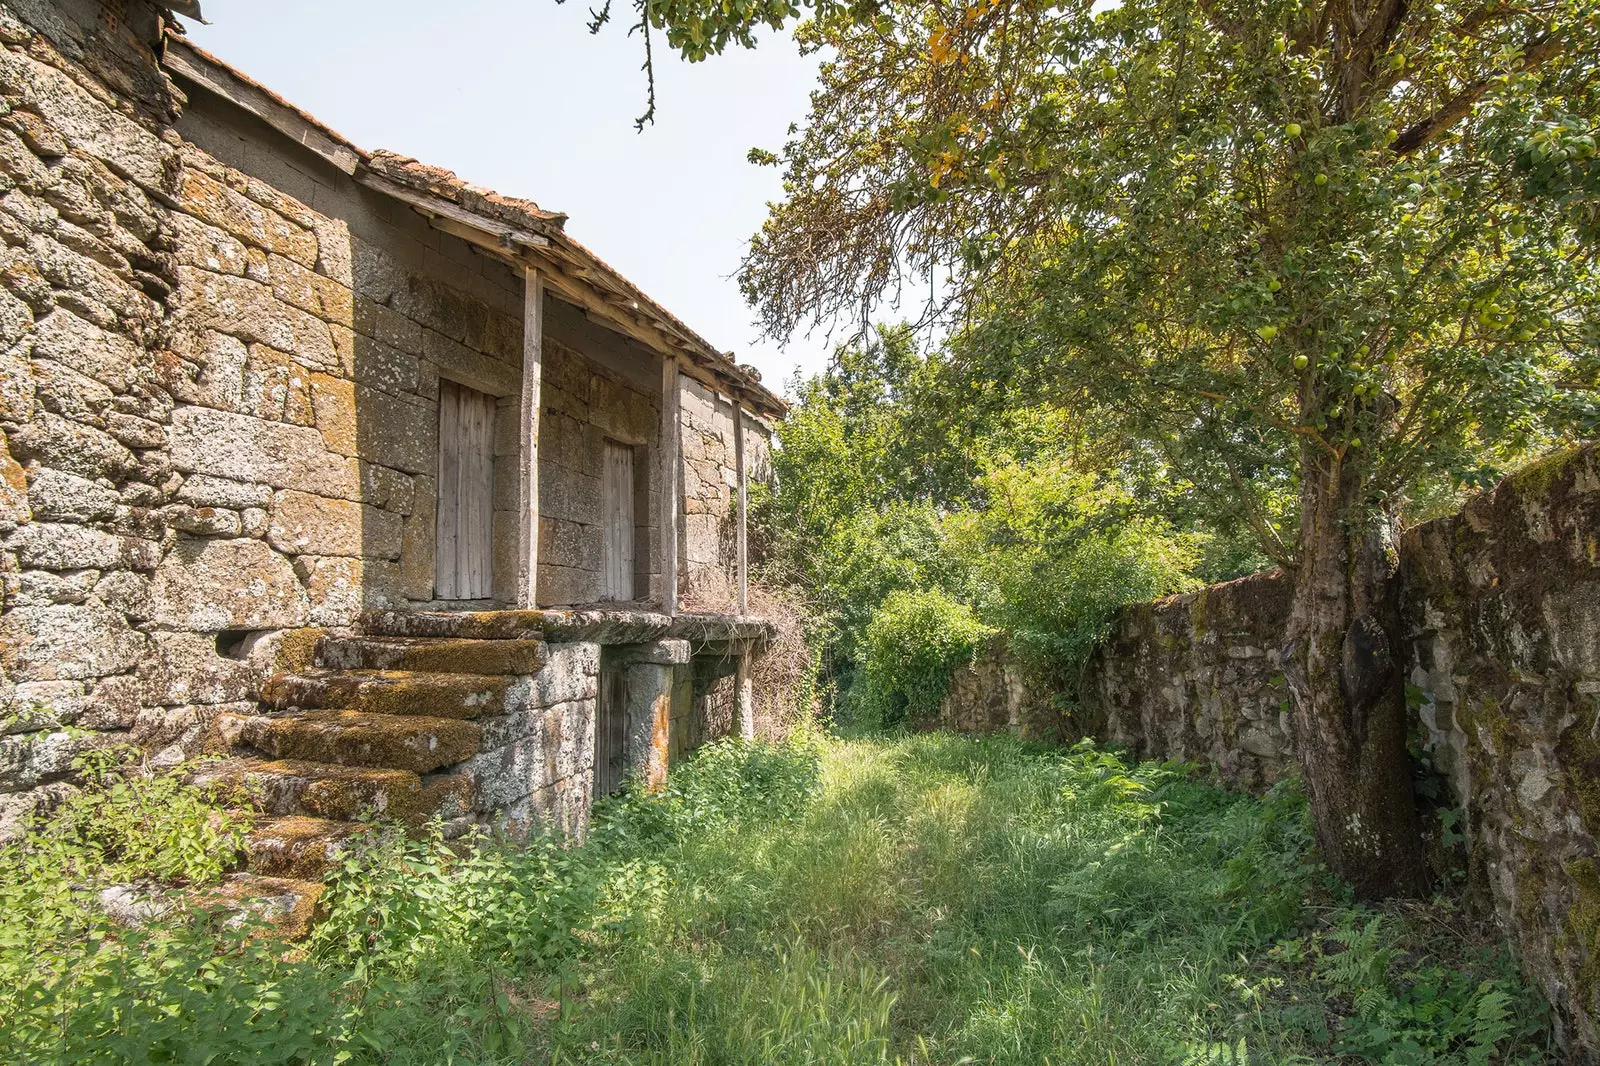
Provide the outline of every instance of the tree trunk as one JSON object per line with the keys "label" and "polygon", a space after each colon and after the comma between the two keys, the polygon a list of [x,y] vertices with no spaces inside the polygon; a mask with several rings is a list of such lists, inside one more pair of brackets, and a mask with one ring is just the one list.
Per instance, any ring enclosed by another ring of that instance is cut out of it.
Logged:
{"label": "tree trunk", "polygon": [[1364,518],[1361,477],[1349,465],[1320,453],[1303,464],[1300,554],[1282,657],[1295,737],[1320,847],[1330,870],[1349,881],[1361,898],[1420,894],[1428,881],[1405,744],[1406,716],[1391,545],[1381,522]]}

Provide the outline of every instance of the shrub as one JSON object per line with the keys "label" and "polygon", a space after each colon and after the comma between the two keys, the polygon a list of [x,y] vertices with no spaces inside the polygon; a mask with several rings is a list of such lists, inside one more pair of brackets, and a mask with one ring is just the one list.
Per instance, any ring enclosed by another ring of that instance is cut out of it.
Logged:
{"label": "shrub", "polygon": [[995,631],[982,623],[970,608],[937,588],[912,591],[900,590],[888,594],[867,627],[864,670],[859,698],[866,716],[886,725],[932,717],[947,693],[952,670],[971,660]]}
{"label": "shrub", "polygon": [[1064,460],[1042,460],[1027,464],[1002,462],[978,479],[988,503],[949,515],[943,527],[946,550],[967,571],[979,612],[986,622],[1007,631],[1013,651],[1049,671],[1069,694],[1084,660],[1107,632],[1117,608],[1194,586],[1190,573],[1197,563],[1206,538],[1179,532],[1161,518],[1139,513],[1127,491],[1105,477],[1079,472]]}

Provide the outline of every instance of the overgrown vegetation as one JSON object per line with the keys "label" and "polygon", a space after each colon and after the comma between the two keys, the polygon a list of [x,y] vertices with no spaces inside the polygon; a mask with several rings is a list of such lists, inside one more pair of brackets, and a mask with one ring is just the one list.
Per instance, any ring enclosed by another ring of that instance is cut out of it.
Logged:
{"label": "overgrown vegetation", "polygon": [[1052,678],[1067,699],[1081,664],[1119,606],[1195,585],[1197,578],[1236,577],[1264,560],[1239,549],[1236,531],[1198,520],[1180,490],[1155,469],[1128,461],[1106,462],[1104,445],[1090,445],[1081,422],[1049,409],[1018,409],[971,422],[951,408],[950,369],[942,354],[920,355],[908,328],[879,330],[870,343],[841,349],[827,372],[795,385],[800,399],[779,430],[775,490],[756,501],[767,579],[797,589],[809,600],[812,634],[832,711],[859,726],[925,719],[936,711],[952,672],[998,633],[1027,662]]}
{"label": "overgrown vegetation", "polygon": [[1303,773],[1326,860],[1369,898],[1426,891],[1418,816],[1409,799],[1401,670],[1392,655],[1357,662],[1340,649],[1397,646],[1395,530],[1529,454],[1600,430],[1600,273],[1596,252],[1600,5],[1596,0],[1305,3],[1300,0],[881,0],[719,5],[635,0],[640,25],[692,60],[752,41],[755,25],[791,26],[802,47],[826,53],[808,114],[778,151],[752,150],[750,161],[783,168],[783,195],[749,245],[740,280],[766,331],[780,342],[807,328],[862,323],[912,301],[948,336],[958,424],[1043,405],[1091,425],[1093,440],[1158,463],[1289,573],[1291,600],[1280,650]]}
{"label": "overgrown vegetation", "polygon": [[[110,925],[94,903],[100,882],[155,870],[72,831],[88,804],[142,856],[212,832],[212,855],[225,856],[228,838],[195,792],[137,773],[39,828],[26,846],[0,851],[1,1046],[15,1063],[911,1063],[1266,1063],[1554,1063],[1542,1005],[1449,900],[1369,911],[1314,864],[1306,805],[1291,786],[1258,800],[1223,792],[1181,767],[1130,764],[1087,745],[1065,750],[943,735],[830,742],[805,734],[783,747],[718,742],[676,770],[668,792],[605,802],[582,847],[537,839],[522,849],[388,835],[333,874],[328,917],[301,958],[206,913],[184,913],[135,931]],[[200,883],[217,871],[180,843],[176,870]]]}

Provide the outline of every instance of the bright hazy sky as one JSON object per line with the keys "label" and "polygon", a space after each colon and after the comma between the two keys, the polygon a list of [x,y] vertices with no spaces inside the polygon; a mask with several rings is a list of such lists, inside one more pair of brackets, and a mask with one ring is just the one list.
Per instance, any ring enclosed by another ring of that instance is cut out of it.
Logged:
{"label": "bright hazy sky", "polygon": [[[746,163],[749,147],[780,149],[789,123],[802,121],[817,67],[785,37],[769,35],[755,52],[735,51],[692,66],[657,47],[657,122],[636,134],[633,121],[646,107],[641,42],[616,22],[594,37],[587,32],[588,3],[547,0],[254,0],[204,0],[209,25],[188,24],[193,41],[314,115],[364,149],[386,148],[456,172],[462,178],[569,214],[568,231],[717,346],[760,368],[767,385],[780,392],[796,366],[813,373],[827,361],[823,339],[798,337],[785,349],[760,341],[733,277],[746,242],[765,217],[765,203],[780,194],[779,171]],[[625,22],[633,10],[626,0],[616,0],[616,17]]]}

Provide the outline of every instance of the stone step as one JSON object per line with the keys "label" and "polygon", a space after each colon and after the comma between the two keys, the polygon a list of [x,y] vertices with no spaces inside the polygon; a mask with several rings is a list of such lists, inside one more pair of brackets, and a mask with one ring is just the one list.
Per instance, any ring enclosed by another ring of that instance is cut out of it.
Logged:
{"label": "stone step", "polygon": [[246,802],[270,816],[303,815],[334,821],[351,821],[368,813],[419,825],[435,814],[448,819],[469,811],[473,785],[466,775],[440,774],[427,777],[405,770],[345,766],[298,760],[273,760],[245,757],[205,764],[191,775],[191,782],[243,793]]}
{"label": "stone step", "polygon": [[421,774],[461,762],[480,751],[481,729],[478,724],[458,719],[419,715],[404,716],[339,709],[318,709],[261,715],[218,715],[214,726],[223,735],[232,738],[235,746],[243,745],[276,758],[405,771]]}
{"label": "stone step", "polygon": [[316,665],[333,670],[369,670],[494,675],[527,675],[537,673],[546,660],[546,646],[542,641],[530,639],[449,639],[325,637],[319,642]]}
{"label": "stone step", "polygon": [[318,915],[318,904],[325,888],[321,882],[292,878],[267,876],[251,873],[240,873],[228,876],[218,885],[190,891],[190,899],[196,906],[221,910],[226,915],[225,924],[232,926],[243,925],[253,920],[265,922],[276,935],[291,940],[300,940],[308,934]]}
{"label": "stone step", "polygon": [[536,610],[451,611],[385,611],[366,612],[358,619],[360,631],[372,637],[410,638],[503,639],[544,639],[546,622],[561,613]]}
{"label": "stone step", "polygon": [[248,846],[250,871],[259,875],[311,880],[319,879],[346,855],[353,839],[367,832],[371,826],[363,823],[330,820],[301,815],[288,815],[260,822],[249,835]]}
{"label": "stone step", "polygon": [[499,610],[472,612],[428,611],[380,611],[363,614],[358,622],[362,632],[373,637],[481,639],[485,640],[540,639],[550,642],[592,641],[609,644],[643,643],[669,636],[675,625],[673,618],[655,611],[619,607],[569,610]]}
{"label": "stone step", "polygon": [[467,719],[505,714],[508,678],[481,674],[375,670],[367,671],[335,671],[315,668],[297,673],[274,675],[264,686],[261,700],[274,709],[343,708],[379,714]]}

